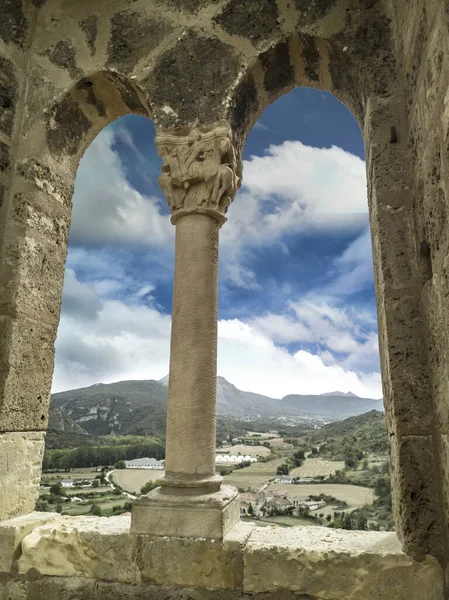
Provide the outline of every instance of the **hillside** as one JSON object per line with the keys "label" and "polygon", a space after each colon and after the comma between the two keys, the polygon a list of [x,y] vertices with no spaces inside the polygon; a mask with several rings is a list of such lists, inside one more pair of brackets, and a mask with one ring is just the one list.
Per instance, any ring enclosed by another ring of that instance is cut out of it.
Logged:
{"label": "hillside", "polygon": [[292,411],[299,413],[338,419],[365,413],[374,410],[383,411],[383,404],[382,400],[364,398],[360,398],[352,394],[348,394],[344,395],[338,391],[333,395],[328,394],[318,395],[286,395],[280,402],[281,409],[287,412]]}
{"label": "hillside", "polygon": [[[118,435],[139,435],[161,437],[165,436],[167,389],[168,377],[158,381],[150,380],[126,381],[108,384],[96,384],[89,387],[52,394],[47,447],[65,447],[75,442],[79,445],[93,445],[89,436]],[[353,395],[336,392],[331,395],[287,396],[281,400],[250,392],[242,391],[222,377],[217,377],[217,397],[218,415],[232,419],[271,420],[286,416],[300,419],[312,416],[323,416],[329,419],[337,419],[366,412],[374,408],[381,408],[381,401],[359,398]]]}
{"label": "hillside", "polygon": [[[58,393],[52,395],[51,404],[83,429],[87,433],[97,435],[119,434],[124,435],[157,435],[165,431],[166,413],[166,387],[158,382],[150,380],[128,381],[109,384],[98,384],[85,388]],[[49,428],[54,428],[54,421],[50,421]]]}
{"label": "hillside", "polygon": [[333,458],[338,457],[339,454],[343,456],[348,449],[353,449],[355,446],[363,452],[382,454],[387,454],[387,436],[384,413],[374,410],[365,414],[354,416],[338,422],[334,422],[326,425],[310,436],[310,440],[315,444],[320,444],[324,442],[324,446],[321,446],[320,454],[330,454]]}

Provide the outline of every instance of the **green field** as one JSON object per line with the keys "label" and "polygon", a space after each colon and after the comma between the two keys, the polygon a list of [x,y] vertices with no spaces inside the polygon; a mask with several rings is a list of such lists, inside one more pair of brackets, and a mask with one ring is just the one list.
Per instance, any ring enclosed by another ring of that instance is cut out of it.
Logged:
{"label": "green field", "polygon": [[249,490],[256,491],[270,480],[276,477],[276,469],[283,461],[283,459],[275,459],[270,461],[254,463],[249,466],[242,469],[236,469],[230,474],[223,477],[226,484],[248,491]]}

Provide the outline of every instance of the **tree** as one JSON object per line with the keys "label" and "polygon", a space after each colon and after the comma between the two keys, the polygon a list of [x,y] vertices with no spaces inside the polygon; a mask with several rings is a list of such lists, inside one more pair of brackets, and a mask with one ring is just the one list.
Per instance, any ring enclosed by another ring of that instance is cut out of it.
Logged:
{"label": "tree", "polygon": [[61,485],[60,483],[56,483],[52,485],[49,490],[51,495],[53,495],[57,496],[61,495],[61,489],[62,491]]}
{"label": "tree", "polygon": [[90,513],[95,516],[102,516],[102,511],[101,507],[97,504],[93,504],[90,510]]}
{"label": "tree", "polygon": [[92,486],[93,488],[97,488],[100,487],[100,481],[98,479],[94,479],[92,482]]}
{"label": "tree", "polygon": [[284,463],[277,467],[277,472],[276,470],[277,475],[288,475],[289,473],[289,468],[288,464]]}
{"label": "tree", "polygon": [[143,485],[140,492],[142,495],[146,494],[157,487],[158,487],[158,483],[154,481],[150,480]]}
{"label": "tree", "polygon": [[44,512],[48,512],[49,508],[49,505],[47,501],[39,499],[36,503],[35,508],[36,511]]}
{"label": "tree", "polygon": [[119,461],[115,463],[114,467],[116,468],[114,469],[126,469],[126,465],[124,460],[119,460]]}

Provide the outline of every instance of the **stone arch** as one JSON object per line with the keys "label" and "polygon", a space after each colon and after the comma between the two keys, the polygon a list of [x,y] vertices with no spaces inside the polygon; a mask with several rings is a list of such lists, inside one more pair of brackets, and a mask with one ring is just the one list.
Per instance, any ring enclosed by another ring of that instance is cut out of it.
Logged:
{"label": "stone arch", "polygon": [[[241,156],[247,135],[266,107],[294,87],[303,85],[331,92],[349,108],[359,123],[365,143],[370,223],[373,251],[384,401],[388,432],[394,518],[398,535],[406,552],[418,558],[429,552],[445,563],[447,555],[447,531],[445,525],[443,491],[437,482],[444,478],[445,457],[434,435],[437,429],[437,405],[429,392],[431,375],[425,341],[429,334],[421,294],[432,273],[432,263],[428,244],[416,222],[421,192],[416,188],[409,165],[413,150],[407,144],[408,118],[403,88],[397,77],[388,18],[375,10],[368,15],[373,25],[373,36],[378,36],[382,43],[377,45],[375,39],[363,46],[360,36],[366,41],[365,19],[361,19],[360,25],[325,39],[304,33],[284,38],[259,54],[235,86],[227,115],[236,137],[235,143]],[[410,189],[414,199],[410,202]]]}
{"label": "stone arch", "polygon": [[[42,285],[56,274],[60,279],[67,240],[73,168],[79,148],[79,129],[58,139],[58,119],[84,122],[86,141],[95,130],[90,117],[100,109],[97,101],[84,103],[80,112],[77,97],[89,98],[90,91],[73,87],[89,73],[114,72],[115,81],[133,81],[126,89],[141,89],[150,106],[157,127],[178,129],[227,121],[234,130],[236,150],[242,147],[246,130],[269,98],[287,89],[291,65],[296,77],[291,85],[311,80],[313,86],[320,84],[346,102],[360,122],[365,137],[384,388],[389,429],[396,522],[406,550],[417,557],[429,553],[447,560],[447,522],[442,504],[449,505],[449,488],[444,481],[449,465],[447,369],[438,355],[445,355],[448,339],[444,306],[447,295],[447,237],[441,225],[448,202],[447,138],[449,114],[442,84],[448,78],[447,28],[448,18],[445,2],[417,3],[406,12],[400,2],[389,0],[307,0],[242,2],[238,0],[145,0],[84,3],[35,0],[11,3],[0,30],[0,107],[5,109],[0,120],[2,135],[0,176],[7,192],[2,206],[1,293],[2,319],[0,367],[0,419],[1,443],[15,448],[11,461],[17,460],[17,478],[33,480],[29,488],[37,487],[38,446],[42,449],[54,339],[60,299],[56,289]],[[9,493],[15,498],[16,514],[31,510],[34,494],[17,488],[0,490],[4,509],[10,511]],[[24,470],[17,450],[33,457],[31,470]],[[47,150],[46,124],[54,131],[50,138],[54,153]],[[73,153],[56,152],[61,142]],[[19,437],[19,446],[10,441]]]}
{"label": "stone arch", "polygon": [[[2,391],[0,405],[0,441],[6,442],[5,452],[17,472],[23,471],[21,479],[27,482],[19,499],[13,497],[16,491],[8,477],[2,478],[6,496],[11,493],[14,501],[2,503],[2,517],[12,516],[33,510],[44,445],[44,432],[47,426],[54,355],[54,345],[59,319],[71,214],[73,187],[79,162],[88,145],[105,126],[124,115],[132,113],[152,117],[144,97],[133,83],[113,72],[103,70],[78,80],[63,93],[46,103],[38,104],[39,88],[31,89],[27,105],[36,109],[23,124],[23,141],[17,148],[9,193],[5,199],[4,242],[1,252],[2,284],[2,304],[7,310],[2,322],[1,364],[0,387]],[[15,464],[22,456],[26,463]],[[14,443],[8,444],[8,435]],[[23,487],[19,479],[16,485]]]}

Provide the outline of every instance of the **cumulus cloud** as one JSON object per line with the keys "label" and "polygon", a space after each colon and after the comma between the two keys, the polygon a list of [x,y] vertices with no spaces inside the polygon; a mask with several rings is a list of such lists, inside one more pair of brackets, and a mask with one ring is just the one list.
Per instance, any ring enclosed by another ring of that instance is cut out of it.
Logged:
{"label": "cumulus cloud", "polygon": [[165,246],[173,243],[174,232],[168,216],[161,211],[165,201],[154,196],[148,197],[141,194],[129,184],[119,156],[112,148],[116,134],[128,144],[133,144],[131,136],[124,133],[125,129],[119,129],[117,133],[107,127],[97,137],[88,148],[81,161],[76,179],[70,236],[71,243],[79,245],[132,244],[147,246]]}
{"label": "cumulus cloud", "polygon": [[[256,392],[274,397],[281,397],[290,393],[315,394],[337,390],[350,391],[362,397],[381,397],[380,373],[359,374],[346,368],[339,364],[326,361],[318,355],[302,350],[292,354],[277,345],[258,327],[236,320],[219,321],[219,357],[218,362],[220,374],[229,380],[241,389]],[[234,360],[236,356],[242,357],[241,360]]]}
{"label": "cumulus cloud", "polygon": [[245,256],[251,248],[280,242],[283,235],[314,230],[326,230],[332,233],[362,228],[366,224],[368,215],[365,164],[361,159],[337,147],[319,148],[307,146],[298,141],[287,141],[280,145],[269,147],[264,156],[254,156],[244,162],[243,186],[229,210],[229,220],[221,233],[221,239],[224,275],[236,285],[249,288],[254,287],[255,276],[245,264]]}
{"label": "cumulus cloud", "polygon": [[132,298],[128,297],[126,303],[121,300],[101,299],[92,285],[77,281],[73,286],[73,274],[69,272],[68,277],[75,292],[76,300],[74,304],[81,302],[83,298],[96,298],[96,312],[93,318],[86,319],[80,311],[67,309],[65,305],[61,318],[55,347],[56,351],[56,358],[53,382],[53,392],[88,385],[99,382],[111,382],[126,379],[158,379],[164,376],[168,369],[170,329],[171,317],[142,302],[142,296],[148,292],[148,288],[144,288]]}
{"label": "cumulus cloud", "polygon": [[[314,230],[336,234],[342,230],[361,233],[331,264],[322,287],[295,297],[288,281],[275,292],[290,299],[283,310],[219,321],[219,373],[240,388],[276,397],[292,393],[320,393],[338,389],[369,397],[381,397],[375,317],[369,311],[352,307],[348,301],[350,296],[372,284],[371,246],[367,222],[365,167],[360,159],[337,148],[322,149],[307,147],[297,141],[269,147],[265,155],[245,161],[243,187],[230,209],[228,222],[221,230],[221,277],[238,287],[264,292],[253,268],[253,250],[280,244],[288,261],[289,250],[284,241],[286,235]],[[175,230],[161,206],[166,200],[144,196],[130,185],[120,158],[113,148],[115,135],[133,152],[138,152],[133,139],[124,129],[105,129],[92,144],[82,161],[76,183],[70,249],[64,286],[63,311],[56,346],[56,362],[53,391],[127,379],[160,379],[168,372],[171,318],[152,300],[159,281],[171,276]],[[125,255],[131,245],[143,249],[137,257]],[[302,349],[288,351],[291,344]],[[158,251],[149,259],[152,248]]]}
{"label": "cumulus cloud", "polygon": [[[168,371],[171,318],[142,303],[137,294],[132,303],[115,300],[105,300],[97,296],[97,308],[94,318],[87,319],[78,311],[63,311],[56,346],[57,357],[52,391],[57,391],[100,383],[129,379],[161,379]],[[361,396],[380,397],[380,378],[377,373],[359,374],[348,368],[307,351],[301,350],[293,354],[275,344],[266,331],[267,325],[260,321],[251,324],[236,319],[219,321],[219,346],[218,372],[240,388],[274,397],[281,397],[289,393],[318,393],[335,390],[351,391]],[[94,297],[96,293],[92,286],[78,281],[73,286],[73,274],[69,273],[69,278],[78,300]],[[331,312],[335,326],[346,326],[346,316]],[[321,308],[316,319],[321,320],[325,311]],[[275,328],[275,320],[267,326]],[[279,328],[282,337],[282,324]]]}

